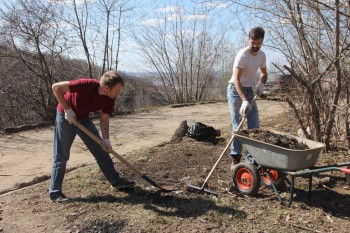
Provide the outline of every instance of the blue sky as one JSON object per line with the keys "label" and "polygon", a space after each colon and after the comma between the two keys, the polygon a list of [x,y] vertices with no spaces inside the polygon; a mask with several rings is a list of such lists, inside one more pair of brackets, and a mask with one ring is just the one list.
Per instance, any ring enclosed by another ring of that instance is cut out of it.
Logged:
{"label": "blue sky", "polygon": [[[129,4],[137,7],[132,12],[126,13],[128,20],[133,22],[132,26],[125,27],[122,32],[121,50],[119,58],[120,63],[118,69],[123,71],[134,72],[146,71],[151,69],[139,54],[138,47],[130,32],[142,28],[151,27],[157,24],[162,24],[164,17],[168,20],[173,20],[180,11],[183,16],[183,20],[189,23],[194,20],[199,20],[204,19],[208,20],[215,25],[214,28],[218,29],[224,26],[227,30],[225,41],[231,44],[228,53],[233,55],[228,60],[232,61],[236,52],[242,47],[247,45],[247,38],[245,34],[253,26],[251,21],[247,17],[242,9],[236,8],[236,6],[230,5],[230,1],[224,1],[216,0],[208,1],[174,0],[128,0]],[[104,48],[98,47],[104,44],[96,41],[89,45],[96,50],[97,62],[102,61],[101,52]],[[84,59],[84,55],[81,48],[79,48],[80,52],[76,51],[69,53]],[[267,54],[268,62],[271,57],[276,57],[275,55],[269,56],[269,51],[267,47],[263,47]],[[69,2],[72,0],[57,0]],[[0,6],[5,2],[0,1]],[[89,0],[93,2],[98,2],[95,0]],[[8,0],[7,3],[15,0]],[[218,30],[211,33],[218,33]],[[49,1],[58,1],[56,0],[46,0]],[[75,0],[78,2],[83,0]]]}
{"label": "blue sky", "polygon": [[[244,14],[244,10],[237,6],[230,5],[231,1],[210,1],[210,3],[205,1],[175,0],[160,0],[154,1],[149,0],[141,2],[145,5],[140,11],[140,15],[146,13],[142,19],[138,22],[141,27],[147,27],[162,23],[164,20],[158,16],[161,15],[169,20],[180,11],[185,15],[184,20],[190,21],[195,19],[199,20],[205,18],[211,21],[217,28],[222,27],[227,27],[226,37],[226,41],[231,44],[230,49],[233,51],[227,51],[232,54],[229,62],[233,61],[236,52],[248,43],[246,34],[250,28],[257,25]],[[132,38],[128,38],[125,42],[125,46],[123,50],[120,69],[128,71],[140,71],[147,70],[147,66],[140,56],[137,53],[137,45],[132,40]],[[278,54],[271,51],[266,46],[262,49],[268,54],[267,59],[268,65],[271,60],[278,58]],[[269,38],[267,33],[265,40]]]}
{"label": "blue sky", "polygon": [[[208,15],[203,8],[205,8],[207,4],[201,3],[202,4],[197,4],[189,0],[185,1],[177,1],[163,0],[153,1],[149,0],[147,1],[142,1],[144,5],[139,14],[144,14],[144,16],[138,23],[140,27],[151,27],[160,24],[164,23],[164,17],[168,20],[173,20],[180,11],[184,16],[183,20],[189,22],[193,20],[199,20],[204,19],[207,17],[211,17],[212,20],[218,20],[211,15]],[[124,69],[128,71],[140,71],[147,70],[149,67],[146,66],[141,56],[137,54],[138,52],[136,42],[133,41],[131,37],[126,41],[126,46],[122,53],[123,60],[121,60],[121,69]],[[220,3],[220,1],[217,5],[219,11],[226,7],[226,4]],[[207,7],[213,8],[213,5],[208,5]],[[194,13],[192,12],[197,11]]]}

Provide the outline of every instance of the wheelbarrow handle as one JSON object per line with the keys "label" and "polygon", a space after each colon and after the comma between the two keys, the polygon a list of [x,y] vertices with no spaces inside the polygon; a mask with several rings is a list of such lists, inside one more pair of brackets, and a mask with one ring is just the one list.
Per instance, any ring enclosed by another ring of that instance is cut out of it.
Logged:
{"label": "wheelbarrow handle", "polygon": [[350,174],[350,168],[341,168],[340,170],[344,173],[349,174]]}

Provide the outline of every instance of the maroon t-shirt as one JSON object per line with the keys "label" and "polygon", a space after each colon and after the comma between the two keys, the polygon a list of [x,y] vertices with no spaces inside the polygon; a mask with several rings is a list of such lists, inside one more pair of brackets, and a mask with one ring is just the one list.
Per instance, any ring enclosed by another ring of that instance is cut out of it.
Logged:
{"label": "maroon t-shirt", "polygon": [[[112,99],[108,97],[103,95],[99,95],[98,89],[100,85],[98,80],[84,78],[76,80],[69,81],[69,88],[70,92],[67,92],[64,96],[66,100],[70,105],[72,109],[76,114],[77,119],[81,120],[89,116],[89,112],[95,112],[101,110],[104,114],[109,114],[113,113],[114,109],[115,98]],[[57,108],[60,112],[64,113],[64,109],[59,102]]]}

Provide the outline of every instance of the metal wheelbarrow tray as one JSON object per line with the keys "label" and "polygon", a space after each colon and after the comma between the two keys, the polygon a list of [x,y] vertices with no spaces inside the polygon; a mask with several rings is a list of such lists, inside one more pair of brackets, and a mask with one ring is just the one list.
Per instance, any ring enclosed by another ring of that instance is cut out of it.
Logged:
{"label": "metal wheelbarrow tray", "polygon": [[299,137],[290,135],[289,134],[268,129],[258,129],[264,131],[269,131],[276,134],[285,135],[291,138],[295,138],[298,142],[307,145],[310,149],[301,150],[297,150],[289,149],[271,144],[261,141],[256,140],[243,135],[242,131],[234,132],[236,138],[240,140],[245,147],[248,152],[252,155],[257,163],[261,166],[265,167],[279,170],[292,171],[301,170],[307,168],[313,167],[316,163],[321,152],[326,146],[322,143],[304,138]]}

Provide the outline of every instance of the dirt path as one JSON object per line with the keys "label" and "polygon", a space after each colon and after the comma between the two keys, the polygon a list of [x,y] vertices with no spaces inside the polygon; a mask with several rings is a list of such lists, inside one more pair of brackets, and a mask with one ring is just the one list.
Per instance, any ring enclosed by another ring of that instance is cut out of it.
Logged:
{"label": "dirt path", "polygon": [[[119,116],[112,118],[110,127],[111,133],[111,140],[115,150],[121,154],[125,154],[133,151],[148,147],[152,147],[163,142],[168,142],[179,125],[181,121],[187,120],[189,125],[196,120],[212,126],[217,129],[226,129],[230,127],[230,117],[226,101],[221,103],[205,104],[200,104],[192,106],[177,108],[165,107],[150,111],[132,115]],[[48,179],[50,175],[52,163],[53,126],[44,129],[27,131],[10,135],[0,135],[0,194],[4,194],[17,189],[42,180]],[[68,165],[68,169],[72,169],[94,163],[94,159],[78,137],[73,145],[71,152],[71,157]],[[275,115],[281,113],[287,109],[287,104],[273,101],[257,100],[261,119],[266,120]]]}

